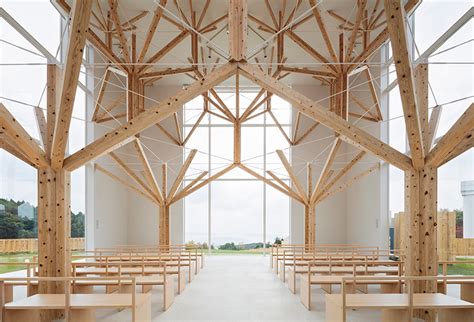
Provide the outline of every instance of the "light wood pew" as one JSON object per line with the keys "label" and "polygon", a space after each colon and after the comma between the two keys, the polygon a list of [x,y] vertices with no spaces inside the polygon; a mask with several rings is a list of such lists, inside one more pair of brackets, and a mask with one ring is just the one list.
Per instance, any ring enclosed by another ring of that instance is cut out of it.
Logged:
{"label": "light wood pew", "polygon": [[178,267],[181,269],[187,268],[189,282],[191,282],[198,271],[196,268],[198,265],[197,261],[192,259],[190,254],[183,256],[177,253],[146,253],[148,254],[140,253],[102,253],[99,255],[92,255],[74,256],[73,258],[77,260],[91,260],[97,262],[126,262],[124,261],[134,262],[138,261],[141,262],[145,261],[162,262],[167,262],[168,267]]}
{"label": "light wood pew", "polygon": [[[438,322],[469,321],[474,321],[474,304],[457,298],[438,293],[431,294],[427,293],[413,293],[413,285],[414,281],[432,280],[439,280],[439,276],[429,277],[375,277],[344,277],[342,283],[342,294],[326,294],[326,321],[335,322],[347,322],[346,309],[361,309],[382,310],[382,316],[381,321],[386,322],[413,321],[413,310],[418,309],[425,309],[435,310],[438,314]],[[363,280],[370,280],[385,279],[389,280],[391,279],[404,281],[407,286],[408,294],[347,294],[346,289],[347,283],[359,283]],[[466,277],[461,278],[468,279],[474,279],[474,276]],[[446,279],[456,279],[456,277],[442,277]]]}
{"label": "light wood pew", "polygon": [[[386,261],[394,255],[390,250],[377,250],[375,251],[362,251],[355,253],[353,250],[347,253],[343,252],[326,252],[322,253],[316,252],[303,254],[294,252],[288,253],[284,251],[282,256],[276,258],[276,271],[284,283],[285,281],[286,268],[289,266],[306,266],[308,262],[323,261],[346,261],[350,263],[352,261],[367,261],[376,262],[377,260]],[[402,256],[394,256],[398,258]]]}
{"label": "light wood pew", "polygon": [[293,293],[296,287],[296,274],[305,274],[338,275],[350,274],[367,275],[383,274],[390,275],[402,275],[403,271],[403,262],[388,260],[351,260],[331,260],[310,261],[294,263],[283,271],[281,270],[280,277],[284,283],[286,280],[286,273],[288,273],[288,286]]}
{"label": "light wood pew", "polygon": [[[1,302],[3,322],[35,322],[40,320],[40,310],[64,310],[65,314],[65,320],[69,322],[89,322],[96,321],[95,316],[96,309],[114,308],[118,309],[129,308],[132,310],[132,322],[151,322],[151,307],[150,294],[136,294],[136,291],[129,294],[71,294],[71,284],[79,278],[28,278],[29,282],[36,281],[37,283],[49,281],[64,282],[65,286],[65,294],[38,294],[7,303]],[[135,289],[135,277],[121,278],[123,281],[128,280],[131,284],[133,289]],[[0,290],[2,290],[5,282],[13,279],[2,279],[0,282]]]}
{"label": "light wood pew", "polygon": [[[446,294],[447,290],[447,284],[460,284],[460,293],[461,299],[469,302],[474,303],[474,281],[470,279],[464,279],[460,278],[459,280],[445,280],[438,283],[438,292]],[[474,260],[466,260],[458,261],[440,261],[439,263],[442,267],[442,276],[447,276],[448,270],[448,265],[465,264],[474,264]]]}
{"label": "light wood pew", "polygon": [[[186,273],[179,265],[176,267],[168,267],[168,262],[153,262],[149,261],[123,262],[110,262],[106,261],[102,262],[75,262],[71,263],[72,267],[72,276],[86,277],[89,276],[124,276],[151,277],[162,276],[163,282],[170,283],[173,281],[173,287],[171,288],[174,292],[174,281],[172,278],[173,275],[177,275],[177,291],[179,295],[184,291],[185,287]],[[119,288],[115,285],[106,286],[107,292],[113,292]],[[148,285],[142,284],[143,291],[148,290],[153,279],[148,279]],[[138,279],[140,283],[144,282],[147,279]],[[160,282],[157,278],[155,281]]]}
{"label": "light wood pew", "polygon": [[362,259],[356,256],[362,254],[367,255],[372,254],[375,258],[380,251],[378,247],[352,245],[319,245],[315,246],[301,245],[280,245],[272,248],[270,258],[271,266],[275,273],[279,274],[279,262],[292,258],[294,260],[315,260],[324,258],[340,256],[340,258],[353,259]]}
{"label": "light wood pew", "polygon": [[119,246],[112,248],[97,248],[93,251],[87,251],[85,254],[97,256],[105,255],[110,256],[113,254],[120,256],[130,256],[135,255],[139,256],[143,255],[149,257],[154,254],[161,254],[161,256],[168,254],[179,255],[183,258],[189,258],[189,260],[195,262],[196,264],[194,268],[197,275],[200,269],[204,267],[204,255],[201,248],[194,247],[189,247],[185,245],[173,245],[151,246],[125,245],[123,246]]}
{"label": "light wood pew", "polygon": [[131,250],[148,253],[152,253],[157,251],[161,252],[165,251],[169,251],[175,253],[181,252],[184,253],[191,253],[193,257],[197,258],[199,264],[198,267],[203,268],[204,266],[204,251],[202,247],[195,246],[183,244],[176,244],[172,245],[127,245],[117,246],[117,248],[128,251]]}
{"label": "light wood pew", "polygon": [[[332,294],[332,285],[342,285],[343,278],[349,276],[341,275],[316,275],[312,276],[307,274],[302,274],[301,277],[300,302],[309,310],[311,310],[311,302],[312,298],[311,289],[311,285],[318,285],[329,294]],[[394,280],[375,279],[373,280],[366,280],[358,281],[357,284],[353,283],[346,283],[346,293],[355,293],[362,288],[359,286],[364,286],[363,291],[366,292],[366,287],[369,285],[380,285],[380,292],[385,294],[388,293],[400,293],[402,285],[400,281]]]}

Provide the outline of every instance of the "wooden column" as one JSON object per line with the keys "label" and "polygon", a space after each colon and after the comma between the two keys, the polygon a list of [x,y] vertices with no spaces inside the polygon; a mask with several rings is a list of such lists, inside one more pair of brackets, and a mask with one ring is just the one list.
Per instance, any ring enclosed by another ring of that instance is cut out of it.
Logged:
{"label": "wooden column", "polygon": [[127,92],[127,119],[130,120],[137,116],[141,112],[141,108],[142,100],[140,94],[143,91],[141,85],[144,83],[140,82],[138,74],[132,71],[128,74],[127,87],[128,91]]}
{"label": "wooden column", "polygon": [[[413,170],[405,172],[405,213],[407,217],[405,219],[405,256],[406,254],[405,267],[407,276],[434,276],[438,274],[437,251],[437,167],[425,166],[421,171]],[[424,281],[415,283],[415,292],[430,293],[435,293],[437,289],[437,284],[433,281]],[[427,321],[433,321],[434,317],[434,312],[426,310],[422,312],[418,312],[417,316],[423,318]]]}
{"label": "wooden column", "polygon": [[241,160],[241,124],[237,119],[234,123],[234,163],[236,164],[240,164]]}
{"label": "wooden column", "polygon": [[170,237],[169,230],[169,208],[170,206],[168,202],[167,176],[167,164],[163,163],[162,166],[162,186],[163,202],[159,210],[159,245],[169,245],[169,235]]}
{"label": "wooden column", "polygon": [[[50,167],[38,168],[38,253],[39,277],[59,277],[70,276],[71,272],[70,267],[70,247],[69,243],[70,239],[70,172],[63,170],[54,170]],[[63,283],[47,282],[39,284],[39,293],[46,293],[50,294],[59,293],[64,293]],[[42,321],[49,321],[54,318],[61,318],[61,312],[46,311],[42,316]]]}
{"label": "wooden column", "polygon": [[315,238],[316,236],[315,231],[316,227],[315,222],[315,204],[309,204],[305,205],[305,245],[308,246],[314,246],[315,244]]}
{"label": "wooden column", "polygon": [[169,245],[170,243],[170,233],[169,228],[170,230],[169,221],[169,216],[170,206],[166,203],[161,206],[160,205],[159,214],[159,244],[160,246],[165,245]]}
{"label": "wooden column", "polygon": [[229,5],[229,17],[228,19],[229,23],[228,27],[229,31],[229,52],[231,60],[240,61],[245,60],[245,57],[247,49],[247,0],[230,0]]}

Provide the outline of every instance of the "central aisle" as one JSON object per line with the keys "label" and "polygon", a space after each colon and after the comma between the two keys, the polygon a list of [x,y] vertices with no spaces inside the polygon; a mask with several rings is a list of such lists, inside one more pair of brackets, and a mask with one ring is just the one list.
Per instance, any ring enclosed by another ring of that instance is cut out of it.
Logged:
{"label": "central aisle", "polygon": [[156,317],[153,321],[324,321],[323,303],[315,303],[316,307],[314,311],[307,311],[299,301],[299,296],[291,294],[287,288],[270,269],[268,256],[264,257],[260,255],[206,256],[204,269],[198,274],[193,282],[187,286],[183,294],[176,297],[175,302],[168,311],[160,314],[153,308],[152,316]]}

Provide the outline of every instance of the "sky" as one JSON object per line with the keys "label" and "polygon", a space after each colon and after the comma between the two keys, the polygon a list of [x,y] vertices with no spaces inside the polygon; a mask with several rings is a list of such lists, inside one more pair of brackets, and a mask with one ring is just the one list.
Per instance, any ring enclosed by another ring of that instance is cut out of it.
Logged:
{"label": "sky", "polygon": [[[2,20],[0,24],[0,95],[0,99],[34,138],[39,138],[32,107],[10,101],[5,98],[13,98],[28,104],[45,106],[45,99],[42,95],[46,80],[45,65],[31,65],[45,62],[44,58],[12,46],[8,42],[38,53],[32,46]],[[217,182],[211,185],[212,193],[211,210],[213,214],[211,225],[213,242],[219,244],[231,239],[237,242],[261,241],[263,228],[263,185],[259,182]],[[474,81],[473,64],[459,64],[473,61],[474,50],[473,41],[436,56],[430,59],[430,84],[435,95],[430,97],[430,106],[473,95]],[[56,54],[60,37],[59,15],[48,0],[0,0],[0,6],[6,10],[36,38],[49,52]],[[472,6],[471,1],[448,1],[424,0],[417,11],[415,21],[415,42],[418,50],[421,54],[450,26]],[[36,206],[36,171],[0,149],[0,198],[9,198],[28,201]],[[438,200],[439,208],[462,209],[462,198],[460,192],[460,182],[464,180],[474,180],[474,151],[472,149],[439,169]],[[268,188],[267,193],[267,241],[277,236],[284,237],[288,232],[288,198]],[[206,239],[208,223],[207,187],[187,199],[187,211],[194,213],[186,222],[186,230],[191,239]],[[73,126],[74,135],[71,140],[71,150],[76,150],[84,144],[83,126],[85,94],[79,90],[76,99]],[[390,211],[394,213],[403,210],[403,172],[392,168],[390,175]],[[472,102],[472,98],[444,106],[438,136],[443,135]],[[82,168],[72,173],[72,208],[74,212],[85,211],[84,172]],[[404,129],[400,120],[390,121],[391,145],[404,152]],[[448,49],[472,38],[474,29],[472,21],[437,52]],[[221,134],[216,136],[212,153],[229,158],[229,147]],[[392,107],[390,117],[401,116],[399,93],[393,92],[390,98]],[[244,148],[249,157],[263,153],[260,148],[263,137]],[[201,131],[201,139],[197,136],[194,142],[206,141],[206,134]],[[216,167],[219,159],[213,159],[212,167]],[[4,64],[30,64],[12,66]]]}

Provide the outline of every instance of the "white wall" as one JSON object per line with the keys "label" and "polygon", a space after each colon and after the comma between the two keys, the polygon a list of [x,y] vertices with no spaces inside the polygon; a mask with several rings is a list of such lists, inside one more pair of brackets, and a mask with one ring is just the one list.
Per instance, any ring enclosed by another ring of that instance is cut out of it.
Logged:
{"label": "white wall", "polygon": [[[162,182],[162,172],[161,161],[167,163],[168,169],[167,176],[168,190],[174,182],[176,175],[181,167],[183,160],[183,149],[170,143],[170,141],[155,125],[142,132],[141,139],[142,144],[146,145],[145,151],[151,164],[155,176],[160,187]],[[128,223],[128,244],[154,244],[158,243],[158,220],[159,210],[157,206],[149,201],[134,193],[128,197],[128,210],[129,214]],[[184,219],[183,202],[180,201],[170,207],[170,242],[174,244],[180,244],[184,242]],[[165,99],[181,89],[181,86],[162,86],[156,85],[151,87],[147,87],[145,95],[153,100],[145,100],[145,108],[152,108],[157,102]],[[172,133],[175,133],[175,125],[170,119],[161,124]]]}
{"label": "white wall", "polygon": [[[300,163],[304,160],[310,161],[316,158],[313,168],[313,188],[319,176],[330,149],[326,147],[334,142],[334,132],[321,125],[319,125],[308,137],[297,146],[292,148],[292,162],[296,171],[299,172],[298,177],[303,186],[307,187],[307,174],[306,169],[301,169],[306,166]],[[346,228],[345,224],[346,212],[345,192],[341,192],[331,197],[319,204],[316,208],[316,242],[320,244],[337,243],[346,243]],[[291,204],[290,229],[290,238],[292,243],[304,243],[304,207],[298,202],[292,199]],[[329,95],[327,87],[298,85],[292,87],[304,95],[314,100],[319,100]],[[299,133],[302,134],[313,122],[304,116],[301,120]],[[339,153],[344,153],[345,147],[341,146]],[[296,109],[293,112],[293,121],[296,117]],[[327,106],[328,102],[324,101],[320,105]]]}
{"label": "white wall", "polygon": [[[94,171],[91,164],[87,175],[88,183],[88,221],[86,233],[88,250],[97,247],[109,247],[128,244],[156,244],[158,240],[158,223],[159,207],[147,199],[104,174],[98,171]],[[146,147],[144,149],[158,182],[161,188],[162,172],[161,161],[168,162],[168,188],[170,188],[182,164],[182,148],[169,144],[169,140],[155,125],[143,132],[141,140]],[[170,237],[172,243],[184,243],[184,222],[183,203],[181,201],[172,205],[170,211]],[[156,85],[146,88],[146,96],[152,98],[145,101],[145,107],[150,108],[181,89],[181,86],[162,86]],[[104,96],[102,105],[106,106],[125,90],[120,88],[127,82],[124,77],[113,74],[109,79],[110,85]],[[115,151],[120,158],[134,170],[142,169],[133,147],[129,144]],[[110,157],[104,156],[95,161],[101,166],[132,184],[137,185],[114,162]],[[93,136],[91,139],[100,137],[119,125],[115,120],[100,124],[95,124],[88,134]],[[97,96],[104,72],[104,68],[95,68],[94,86]],[[164,125],[170,132],[175,132],[174,123],[166,121]],[[112,113],[117,114],[125,111],[125,102]],[[95,107],[93,101],[88,116],[89,120]],[[96,55],[96,62],[102,63],[101,55]],[[121,122],[126,122],[122,117]]]}
{"label": "white wall", "polygon": [[[319,203],[316,208],[316,244],[331,244],[342,243],[379,246],[385,249],[388,247],[388,208],[387,197],[388,173],[386,165],[382,165],[381,169],[373,172],[355,183],[347,189],[331,196]],[[298,172],[303,165],[297,165],[304,160],[312,160],[315,156],[319,155],[313,165],[313,187],[326,160],[330,147],[326,151],[322,151],[334,141],[333,132],[322,126],[318,126],[312,134],[297,146],[292,148],[292,161]],[[304,208],[299,202],[292,200],[291,204],[290,231],[292,243],[304,243]],[[343,142],[333,165],[336,173],[360,151]],[[329,95],[327,87],[298,85],[292,87],[299,92],[314,100],[321,100]],[[365,157],[347,174],[339,180],[342,183],[378,163],[378,159],[367,153]],[[351,117],[349,121],[353,122],[357,121],[357,125],[376,137],[384,137],[383,127],[376,123]],[[355,88],[357,96],[366,102],[368,106],[372,106],[367,85]],[[307,173],[302,169],[298,176],[302,184],[306,187]],[[361,76],[351,84],[354,85],[366,82],[365,77]],[[328,101],[321,101],[320,104],[327,107]],[[351,111],[356,109],[350,100]],[[293,120],[297,112],[293,111]],[[305,118],[303,124],[309,120]],[[378,71],[373,71],[377,76]]]}
{"label": "white wall", "polygon": [[[127,198],[130,191],[122,185],[98,171],[94,171],[93,163],[86,166],[87,196],[87,221],[86,232],[87,248],[92,249],[95,247],[109,247],[126,244],[128,241],[127,220],[128,220]],[[110,130],[109,128],[118,126],[117,123],[109,122],[101,125],[89,123],[87,127],[87,137],[89,141],[102,136]],[[94,88],[97,89],[95,93],[95,100],[88,105],[88,111],[87,116],[89,121],[92,115],[103,75],[105,70],[102,68],[96,67],[94,71]],[[106,164],[111,162],[108,157],[103,157],[95,162],[115,173],[120,173]],[[104,106],[109,102],[113,100],[119,93],[114,93],[104,97]],[[103,63],[101,56],[97,54],[93,56],[96,63]],[[110,81],[115,84],[120,85],[119,80],[112,76]],[[113,91],[117,91],[116,87]]]}
{"label": "white wall", "polygon": [[[371,246],[378,246],[384,249],[388,249],[389,243],[389,224],[388,199],[388,166],[375,157],[371,153],[367,153],[362,160],[358,162],[346,176],[346,180],[355,176],[363,172],[377,163],[381,164],[380,169],[373,172],[357,181],[346,190],[347,219],[346,223],[347,243]],[[382,123],[376,123],[354,117],[350,117],[349,121],[356,124],[365,131],[374,136],[383,140],[387,140],[387,132],[386,124]],[[357,86],[353,90],[356,95],[369,107],[373,106],[373,102],[368,91],[367,79],[365,75],[361,73],[360,77],[354,76],[350,79],[351,86]],[[375,79],[381,73],[379,69],[372,66],[370,71]],[[354,104],[350,100],[350,106],[359,113],[363,114],[362,110],[356,108]],[[346,161],[349,162],[357,152],[346,155]],[[384,108],[384,104],[381,104],[382,114],[386,120],[387,114]],[[375,80],[376,87],[380,80]],[[376,62],[379,58],[374,57]],[[374,107],[371,111],[375,111]]]}

